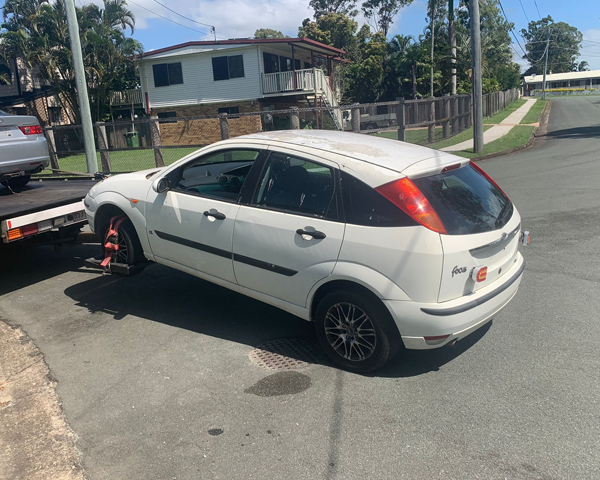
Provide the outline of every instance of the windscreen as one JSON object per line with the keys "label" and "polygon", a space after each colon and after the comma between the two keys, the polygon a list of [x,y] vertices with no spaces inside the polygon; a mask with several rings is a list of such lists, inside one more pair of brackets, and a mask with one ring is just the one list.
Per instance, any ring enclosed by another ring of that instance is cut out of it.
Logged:
{"label": "windscreen", "polygon": [[449,235],[465,235],[491,231],[502,228],[512,216],[513,206],[509,199],[495,186],[471,166],[468,165],[458,169],[436,175],[412,180],[430,203],[444,225]]}

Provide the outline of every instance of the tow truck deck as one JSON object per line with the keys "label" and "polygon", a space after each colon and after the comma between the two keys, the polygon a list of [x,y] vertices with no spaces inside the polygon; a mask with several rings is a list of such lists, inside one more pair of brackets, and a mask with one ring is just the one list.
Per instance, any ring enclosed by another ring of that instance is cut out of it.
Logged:
{"label": "tow truck deck", "polygon": [[86,222],[83,199],[87,193],[97,181],[89,179],[59,180],[48,179],[41,181],[33,181],[24,187],[13,191],[0,185],[0,237],[4,244],[16,242],[27,239],[56,244],[67,241],[75,240],[80,229]]}

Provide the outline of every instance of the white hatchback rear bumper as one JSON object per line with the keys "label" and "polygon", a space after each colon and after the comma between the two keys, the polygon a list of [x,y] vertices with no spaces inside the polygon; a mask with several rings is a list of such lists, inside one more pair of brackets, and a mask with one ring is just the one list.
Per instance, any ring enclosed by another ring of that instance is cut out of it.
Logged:
{"label": "white hatchback rear bumper", "polygon": [[[514,266],[502,278],[504,282],[497,282],[472,294],[451,301],[440,303],[418,303],[407,301],[384,301],[394,318],[402,337],[406,349],[429,349],[438,348],[465,337],[487,323],[492,317],[506,306],[515,295],[522,279],[525,263],[522,254],[518,253]],[[438,339],[426,339],[426,337],[445,337]]]}

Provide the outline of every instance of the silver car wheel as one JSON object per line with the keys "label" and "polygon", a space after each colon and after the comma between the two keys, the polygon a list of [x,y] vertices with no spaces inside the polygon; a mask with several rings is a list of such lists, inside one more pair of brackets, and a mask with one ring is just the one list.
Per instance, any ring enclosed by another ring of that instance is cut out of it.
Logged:
{"label": "silver car wheel", "polygon": [[369,358],[375,350],[377,343],[377,338],[374,326],[369,316],[359,307],[351,303],[338,303],[330,307],[326,314],[324,324],[326,337],[331,347],[337,354],[350,361],[363,361]]}

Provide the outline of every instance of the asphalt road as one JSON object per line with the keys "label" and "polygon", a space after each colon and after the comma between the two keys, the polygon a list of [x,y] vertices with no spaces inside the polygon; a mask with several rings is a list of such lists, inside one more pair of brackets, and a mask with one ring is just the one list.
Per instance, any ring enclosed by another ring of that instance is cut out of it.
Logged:
{"label": "asphalt road", "polygon": [[533,232],[533,244],[523,252],[528,262],[525,278],[515,299],[491,324],[451,348],[430,352],[413,352],[399,357],[373,377],[346,373],[324,363],[281,374],[256,366],[247,357],[254,347],[268,340],[285,337],[313,338],[312,326],[278,310],[157,264],[132,279],[103,276],[81,268],[81,259],[96,253],[94,246],[84,245],[58,255],[46,247],[2,259],[0,318],[22,326],[43,353],[57,383],[67,420],[77,436],[85,470],[90,479],[246,479],[250,478],[329,479],[401,478],[414,479],[600,479],[600,373],[599,364],[600,312],[600,97],[554,99],[548,132],[542,144],[517,154],[483,162],[483,167],[497,180],[522,213],[524,227]]}

